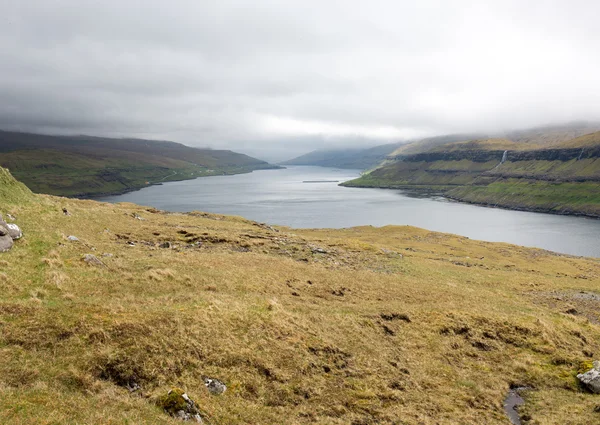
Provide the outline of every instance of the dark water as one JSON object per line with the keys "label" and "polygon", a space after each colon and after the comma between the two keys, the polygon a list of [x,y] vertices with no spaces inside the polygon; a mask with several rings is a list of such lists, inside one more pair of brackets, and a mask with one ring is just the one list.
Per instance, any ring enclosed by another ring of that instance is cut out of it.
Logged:
{"label": "dark water", "polygon": [[338,228],[365,225],[383,226],[389,224],[414,226],[467,236],[473,239],[508,242],[520,245],[538,247],[569,254],[600,257],[600,220],[488,208],[448,201],[439,196],[403,192],[395,190],[350,188],[339,187],[337,183],[357,177],[359,170],[340,170],[317,167],[292,167],[284,170],[265,170],[242,175],[210,177],[152,186],[136,192],[100,199],[109,202],[131,202],[172,211],[189,211],[196,210],[241,216],[258,221],[301,228],[331,227]]}

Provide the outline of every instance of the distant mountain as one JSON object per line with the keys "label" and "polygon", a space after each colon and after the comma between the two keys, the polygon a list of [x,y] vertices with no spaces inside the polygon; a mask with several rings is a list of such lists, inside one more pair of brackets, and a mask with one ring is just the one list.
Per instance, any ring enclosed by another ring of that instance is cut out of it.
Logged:
{"label": "distant mountain", "polygon": [[120,139],[85,136],[56,136],[0,131],[0,166],[10,169],[11,173],[35,192],[58,195],[82,197],[125,192],[138,189],[147,185],[168,181],[189,179],[203,176],[244,173],[260,169],[279,168],[266,162],[238,153],[227,150],[199,149],[172,142],[135,139]]}
{"label": "distant mountain", "polygon": [[365,149],[345,149],[323,150],[317,150],[287,161],[281,163],[284,165],[308,165],[315,166],[332,167],[348,169],[359,169],[364,170],[372,168],[378,165],[385,160],[387,156],[393,152],[405,142],[387,144]]}

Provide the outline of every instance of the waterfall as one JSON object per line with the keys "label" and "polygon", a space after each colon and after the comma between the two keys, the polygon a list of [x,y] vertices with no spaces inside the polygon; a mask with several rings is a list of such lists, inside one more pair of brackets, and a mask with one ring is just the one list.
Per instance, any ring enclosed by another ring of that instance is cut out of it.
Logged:
{"label": "waterfall", "polygon": [[491,170],[494,170],[501,166],[507,160],[507,156],[508,152],[506,149],[503,154],[500,163],[499,163]]}
{"label": "waterfall", "polygon": [[584,148],[583,147],[577,159],[577,161],[581,160],[582,156],[584,152]]}

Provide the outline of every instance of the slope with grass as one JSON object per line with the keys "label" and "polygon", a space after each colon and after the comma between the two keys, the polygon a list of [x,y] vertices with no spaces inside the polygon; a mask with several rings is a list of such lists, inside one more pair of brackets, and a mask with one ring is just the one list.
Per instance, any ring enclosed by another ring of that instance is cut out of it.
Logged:
{"label": "slope with grass", "polygon": [[[172,387],[182,387],[197,403],[207,424],[222,424],[508,424],[501,404],[511,384],[531,386],[521,413],[533,425],[583,425],[597,422],[600,396],[587,393],[577,385],[575,374],[600,356],[600,262],[505,244],[491,243],[409,227],[363,227],[341,230],[307,230],[277,229],[237,217],[200,213],[169,213],[130,204],[118,205],[32,194],[27,202],[8,194],[24,188],[1,171],[0,213],[14,215],[26,236],[0,257],[0,423],[6,424],[177,424],[154,404]],[[203,375],[223,380],[229,388],[222,396],[211,396],[203,385]],[[94,254],[101,260],[96,266],[81,260],[85,254]]]}
{"label": "slope with grass", "polygon": [[440,191],[450,198],[465,202],[523,210],[600,217],[600,131],[565,142],[551,148],[531,149],[529,145],[505,139],[489,139],[450,143],[427,148],[425,152],[409,154],[397,154],[387,163],[355,180],[344,182],[346,186],[360,187],[405,188]]}
{"label": "slope with grass", "polygon": [[27,184],[34,192],[66,196],[85,197],[119,193],[138,189],[150,184],[214,175],[243,173],[261,169],[278,168],[267,163],[232,151],[194,148],[171,142],[130,139],[114,139],[83,136],[73,137],[4,132],[0,131],[0,165],[9,169],[19,179]]}

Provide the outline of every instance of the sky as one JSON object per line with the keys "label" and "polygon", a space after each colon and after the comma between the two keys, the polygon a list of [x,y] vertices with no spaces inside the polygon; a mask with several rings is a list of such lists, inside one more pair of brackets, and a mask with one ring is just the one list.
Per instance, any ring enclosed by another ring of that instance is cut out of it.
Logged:
{"label": "sky", "polygon": [[370,146],[441,134],[497,131],[579,120],[600,121],[600,32],[597,28],[600,4],[597,0],[499,0],[389,0],[264,0],[242,1],[218,0],[0,0],[0,129],[57,134],[81,134],[173,140],[193,146],[232,149],[270,160],[286,159],[319,148]]}

